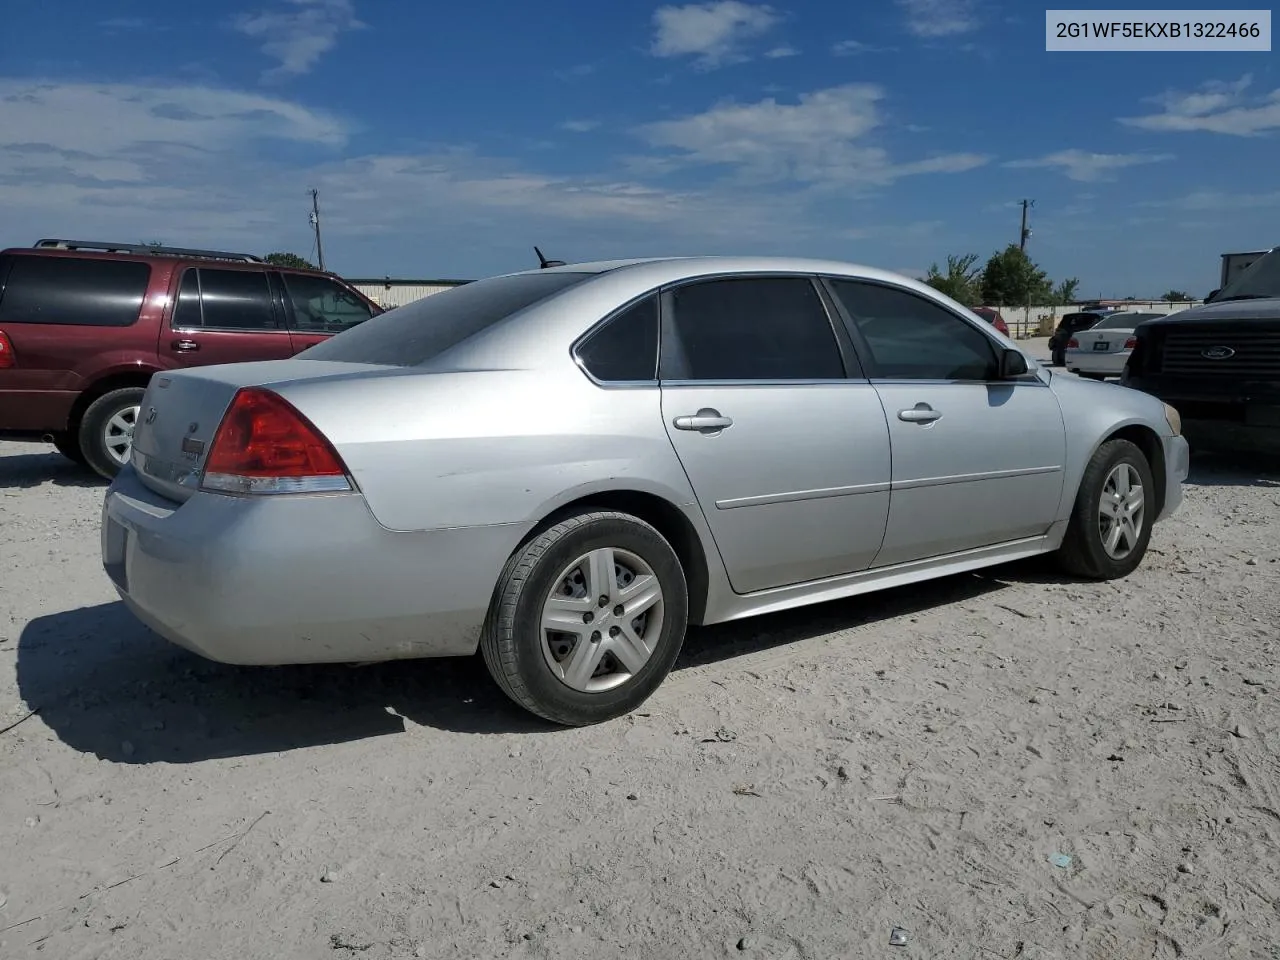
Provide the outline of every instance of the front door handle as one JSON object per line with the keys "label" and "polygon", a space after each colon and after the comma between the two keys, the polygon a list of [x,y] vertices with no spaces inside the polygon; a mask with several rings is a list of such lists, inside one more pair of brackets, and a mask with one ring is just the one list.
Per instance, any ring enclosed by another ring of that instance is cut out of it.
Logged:
{"label": "front door handle", "polygon": [[674,427],[680,430],[710,432],[716,432],[731,426],[734,421],[729,417],[721,415],[719,411],[709,408],[702,408],[696,415],[676,417],[673,421]]}
{"label": "front door handle", "polygon": [[922,402],[911,408],[898,411],[898,417],[901,421],[926,424],[939,420],[942,416],[942,413],[932,408],[929,404]]}
{"label": "front door handle", "polygon": [[196,341],[188,339],[179,339],[172,342],[171,347],[176,352],[194,352],[200,349],[199,345]]}

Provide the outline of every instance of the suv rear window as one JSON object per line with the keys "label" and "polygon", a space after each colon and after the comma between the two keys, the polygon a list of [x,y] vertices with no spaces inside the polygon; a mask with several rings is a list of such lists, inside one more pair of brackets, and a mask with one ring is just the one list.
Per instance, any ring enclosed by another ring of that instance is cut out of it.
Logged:
{"label": "suv rear window", "polygon": [[11,258],[11,266],[0,297],[0,323],[28,323],[120,327],[130,326],[137,321],[150,277],[150,267],[146,262],[81,258],[18,255]]}
{"label": "suv rear window", "polygon": [[473,336],[532,305],[596,275],[592,273],[548,272],[497,277],[466,284],[412,302],[366,321],[298,354],[302,359],[403,366],[412,366],[426,363]]}

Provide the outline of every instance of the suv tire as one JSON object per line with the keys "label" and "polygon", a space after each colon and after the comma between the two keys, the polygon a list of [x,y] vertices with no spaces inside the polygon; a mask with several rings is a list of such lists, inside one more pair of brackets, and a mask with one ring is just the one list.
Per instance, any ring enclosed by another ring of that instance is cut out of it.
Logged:
{"label": "suv tire", "polygon": [[73,462],[81,466],[87,465],[84,455],[80,447],[78,434],[74,432],[53,434],[52,442],[59,453]]}
{"label": "suv tire", "polygon": [[[96,399],[87,409],[82,417],[78,433],[80,449],[88,466],[101,476],[109,480],[114,478],[128,458],[131,447],[132,435],[145,387],[127,387],[111,391]],[[122,460],[118,455],[123,450]]]}

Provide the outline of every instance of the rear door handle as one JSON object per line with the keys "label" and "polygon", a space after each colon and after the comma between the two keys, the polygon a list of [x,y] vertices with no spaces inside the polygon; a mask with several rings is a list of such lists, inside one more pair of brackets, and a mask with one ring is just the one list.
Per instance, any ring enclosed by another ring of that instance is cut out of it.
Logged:
{"label": "rear door handle", "polygon": [[675,417],[673,424],[676,429],[691,431],[717,431],[725,429],[733,424],[731,417],[723,416],[717,411],[709,409],[702,409],[696,415]]}
{"label": "rear door handle", "polygon": [[938,420],[942,417],[942,413],[934,409],[926,403],[922,402],[911,408],[898,411],[898,418],[903,421],[917,423],[930,423]]}
{"label": "rear door handle", "polygon": [[172,342],[171,345],[172,349],[177,352],[194,352],[200,349],[199,345],[196,341],[188,339],[180,339]]}

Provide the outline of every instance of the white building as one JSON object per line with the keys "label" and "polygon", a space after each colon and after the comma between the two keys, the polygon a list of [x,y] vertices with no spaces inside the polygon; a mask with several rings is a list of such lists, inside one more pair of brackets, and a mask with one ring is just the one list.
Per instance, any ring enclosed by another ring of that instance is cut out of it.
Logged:
{"label": "white building", "polygon": [[447,290],[467,282],[463,280],[435,279],[394,279],[389,277],[380,279],[347,279],[350,283],[366,296],[385,309],[401,306],[427,296]]}

